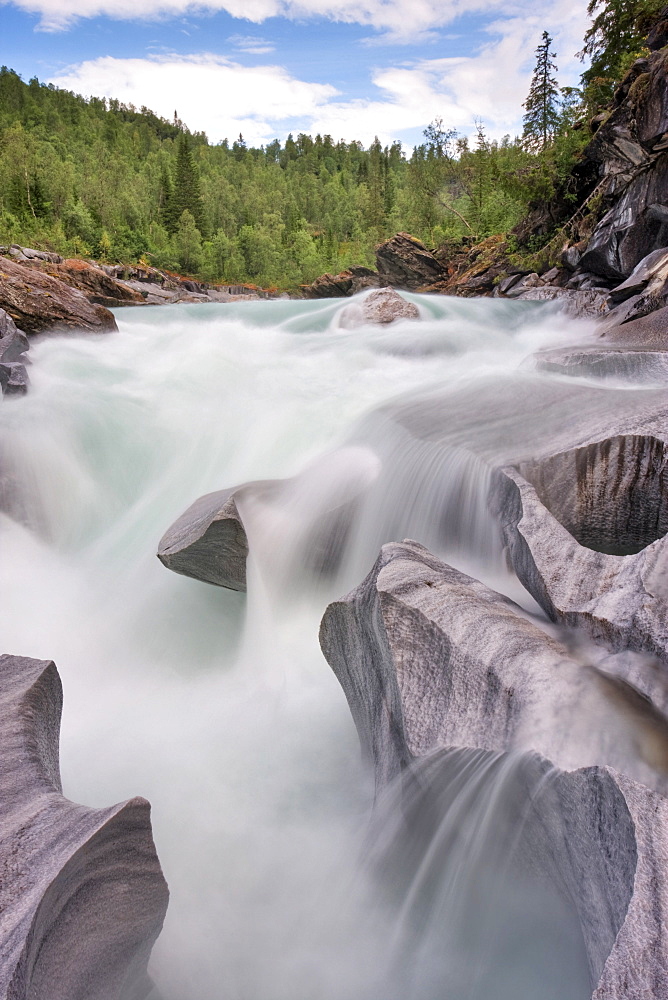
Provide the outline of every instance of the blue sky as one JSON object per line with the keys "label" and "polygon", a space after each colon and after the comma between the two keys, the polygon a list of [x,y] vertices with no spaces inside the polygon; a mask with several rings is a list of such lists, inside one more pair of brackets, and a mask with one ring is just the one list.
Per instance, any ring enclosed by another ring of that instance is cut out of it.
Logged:
{"label": "blue sky", "polygon": [[490,135],[514,134],[521,129],[522,101],[526,97],[536,47],[544,27],[553,35],[562,84],[576,83],[582,67],[575,57],[586,25],[586,3],[569,3],[564,0],[451,0],[206,0],[195,5],[188,0],[0,0],[0,62],[17,70],[26,80],[33,76],[87,95],[112,96],[170,117],[175,110],[192,129],[204,129],[213,141],[242,134],[254,145],[298,131],[330,133],[335,138],[360,139],[366,146],[377,134],[384,143],[397,139],[409,146],[420,139],[423,128],[438,115],[462,133],[471,134],[476,117],[483,120]]}

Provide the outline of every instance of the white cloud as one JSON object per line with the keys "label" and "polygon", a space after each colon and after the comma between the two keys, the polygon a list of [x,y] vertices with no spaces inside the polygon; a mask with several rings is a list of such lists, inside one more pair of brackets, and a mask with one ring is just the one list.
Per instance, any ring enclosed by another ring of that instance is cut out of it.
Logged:
{"label": "white cloud", "polygon": [[[11,3],[40,17],[40,26],[45,30],[60,30],[80,19],[103,15],[122,20],[154,19],[206,12],[224,11],[235,17],[259,24],[271,17],[284,17],[295,20],[323,17],[332,20],[363,25],[381,33],[384,41],[426,40],[433,37],[434,30],[445,26],[462,14],[509,15],[526,12],[532,13],[551,5],[544,0],[537,0],[533,4],[526,0],[144,0],[140,3],[135,0],[0,0]],[[578,11],[560,1],[571,17],[578,20]]]}
{"label": "white cloud", "polygon": [[315,115],[319,106],[338,93],[332,86],[298,80],[280,66],[245,67],[229,59],[209,54],[186,56],[171,54],[131,59],[103,57],[71,67],[49,81],[60,87],[86,95],[114,97],[125,103],[148,107],[164,117],[171,118],[175,110],[192,131],[205,131],[214,142],[227,136],[232,140],[241,132],[250,144],[259,144],[275,137],[275,124],[294,118],[309,120]]}
{"label": "white cloud", "polygon": [[268,40],[255,36],[237,35],[230,36],[227,40],[237,50],[248,54],[259,55],[268,54],[274,52],[276,47]]}
{"label": "white cloud", "polygon": [[[74,65],[49,82],[86,95],[114,97],[137,106],[145,106],[170,119],[175,109],[192,130],[204,130],[213,141],[242,134],[249,143],[258,144],[299,131],[332,135],[336,139],[357,139],[368,145],[377,134],[383,144],[424,127],[437,116],[464,134],[472,134],[474,119],[482,119],[490,138],[521,131],[522,103],[528,91],[535,50],[546,24],[554,34],[562,85],[576,83],[582,67],[572,55],[581,41],[586,15],[575,16],[564,0],[517,0],[515,16],[493,22],[488,28],[489,40],[475,55],[452,58],[419,59],[372,71],[367,96],[350,98],[340,94],[332,86],[300,80],[279,65],[249,67],[212,53],[186,56],[170,53],[132,59],[105,57]],[[252,36],[234,36],[229,40],[240,51],[260,50],[266,40]]]}

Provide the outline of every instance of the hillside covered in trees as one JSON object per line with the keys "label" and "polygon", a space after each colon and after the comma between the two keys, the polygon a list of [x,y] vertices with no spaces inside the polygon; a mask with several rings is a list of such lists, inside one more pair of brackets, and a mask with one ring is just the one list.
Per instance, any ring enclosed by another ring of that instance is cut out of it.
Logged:
{"label": "hillside covered in trees", "polygon": [[592,61],[583,78],[583,90],[559,87],[551,39],[546,31],[536,52],[536,68],[525,106],[524,135],[490,142],[480,120],[473,143],[437,119],[425,130],[425,141],[407,157],[398,143],[384,149],[377,140],[368,148],[322,136],[301,135],[257,149],[247,147],[242,137],[214,145],[176,118],[168,122],[149,111],[95,98],[87,99],[32,79],[28,84],[6,66],[0,70],[0,167],[4,181],[0,195],[0,243],[21,243],[74,256],[91,256],[107,262],[145,262],[199,276],[211,282],[251,282],[288,288],[310,281],[323,272],[372,262],[374,245],[400,230],[411,232],[430,246],[473,241],[512,230],[534,206],[558,198],[576,203],[579,192],[568,186],[569,175],[590,135],[587,122],[612,94],[615,84],[643,45],[643,35],[662,6],[651,0],[592,0],[590,11],[594,19],[582,50]]}

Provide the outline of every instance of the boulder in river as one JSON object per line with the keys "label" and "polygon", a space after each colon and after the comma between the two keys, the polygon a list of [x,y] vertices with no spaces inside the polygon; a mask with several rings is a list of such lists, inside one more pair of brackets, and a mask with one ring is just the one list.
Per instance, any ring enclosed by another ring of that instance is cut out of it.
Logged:
{"label": "boulder in river", "polygon": [[[177,573],[205,582],[237,591],[246,591],[246,561],[248,554],[248,543],[245,529],[235,502],[242,487],[207,493],[198,499],[177,519],[160,540],[157,555],[163,565]],[[254,486],[262,484],[248,484]]]}
{"label": "boulder in river", "polygon": [[382,288],[370,292],[359,301],[346,306],[341,315],[340,322],[342,327],[351,327],[365,325],[386,325],[399,320],[409,319],[414,320],[420,318],[419,308],[414,304],[405,299],[394,290],[389,288]]}
{"label": "boulder in river", "polygon": [[0,831],[0,853],[4,875],[0,883],[0,998],[13,1000],[145,1000],[153,989],[146,970],[151,949],[162,927],[169,895],[152,840],[149,803],[139,797],[109,808],[95,809],[75,804],[62,796],[58,743],[62,696],[60,680],[54,663],[4,655],[0,659],[0,740],[2,748]]}
{"label": "boulder in river", "polygon": [[0,307],[10,315],[20,329],[29,335],[44,332],[104,332],[117,329],[113,315],[103,306],[92,304],[81,291],[37,269],[5,257],[0,259]]}

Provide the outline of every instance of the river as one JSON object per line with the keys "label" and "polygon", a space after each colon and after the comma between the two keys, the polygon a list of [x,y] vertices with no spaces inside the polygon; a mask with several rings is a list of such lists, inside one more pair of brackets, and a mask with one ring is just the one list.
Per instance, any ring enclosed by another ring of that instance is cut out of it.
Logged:
{"label": "river", "polygon": [[[367,572],[379,543],[405,534],[401,503],[416,507],[409,482],[394,490],[390,512],[365,532],[372,541],[327,582],[310,588],[291,575],[271,576],[272,560],[280,558],[280,525],[268,524],[257,540],[248,597],[170,574],[154,556],[162,532],[198,495],[249,480],[293,476],[310,467],[314,484],[337,480],[338,468],[372,476],[379,457],[353,441],[371,412],[399,395],[504,378],[519,369],[534,350],[589,338],[589,324],[571,322],[548,306],[488,299],[471,300],[406,295],[421,308],[422,321],[349,329],[340,322],[345,303],[284,301],[154,307],[117,311],[118,334],[44,338],[31,349],[31,392],[0,404],[0,457],[5,514],[0,515],[0,607],[4,652],[56,660],[66,691],[60,759],[66,796],[97,807],[140,794],[151,800],[155,842],[172,893],[166,924],[152,957],[151,972],[164,1000],[364,1000],[382,993],[381,956],[388,946],[388,921],[363,862],[372,792],[346,701],[317,644],[317,624],[326,604]],[[456,522],[444,553],[464,567],[484,562],[491,543],[477,542],[487,529],[475,518],[464,529]],[[530,598],[508,574],[499,585],[533,612]],[[542,1000],[550,994],[516,986],[515,1000]],[[430,514],[428,503],[410,523],[417,535]],[[580,980],[564,997],[588,995]],[[452,1000],[481,995],[462,986]],[[495,562],[487,575],[498,582],[501,571]],[[339,454],[339,467],[322,456]]]}

